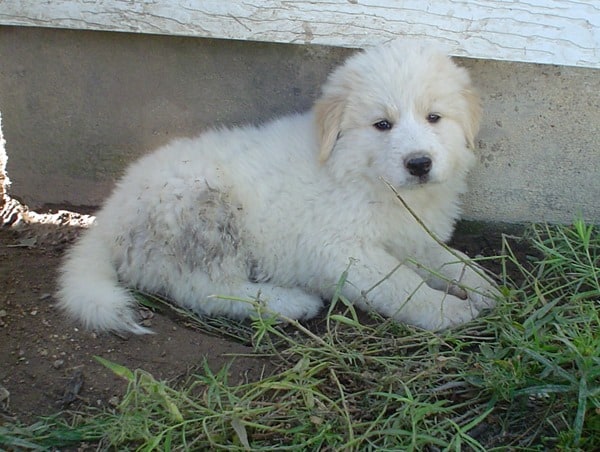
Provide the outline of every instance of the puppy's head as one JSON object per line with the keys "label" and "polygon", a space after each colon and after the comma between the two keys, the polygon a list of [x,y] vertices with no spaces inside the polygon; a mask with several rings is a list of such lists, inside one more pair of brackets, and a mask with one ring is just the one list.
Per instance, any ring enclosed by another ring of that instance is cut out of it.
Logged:
{"label": "puppy's head", "polygon": [[316,103],[314,109],[320,140],[320,161],[329,165],[335,175],[342,178],[384,178],[398,188],[445,181],[457,177],[462,179],[475,160],[471,150],[479,125],[481,110],[478,95],[474,92],[466,70],[457,66],[444,54],[432,47],[410,41],[399,40],[356,54],[333,72],[324,86],[322,96]]}

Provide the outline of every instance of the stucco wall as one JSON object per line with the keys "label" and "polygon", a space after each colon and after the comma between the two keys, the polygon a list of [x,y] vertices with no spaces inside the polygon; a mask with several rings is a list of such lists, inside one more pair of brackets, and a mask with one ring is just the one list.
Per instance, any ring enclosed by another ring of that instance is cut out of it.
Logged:
{"label": "stucco wall", "polygon": [[[49,204],[98,205],[105,198],[127,162],[173,138],[194,135],[207,127],[264,121],[276,115],[308,109],[327,73],[352,51],[344,49],[314,46],[256,43],[239,41],[0,26],[0,100],[12,193],[34,207]],[[537,221],[568,222],[580,211],[589,219],[600,222],[600,116],[600,70],[465,59],[459,61],[469,68],[483,98],[486,114],[478,142],[480,166],[471,178],[471,193],[465,198],[465,217],[472,219],[515,222]]]}

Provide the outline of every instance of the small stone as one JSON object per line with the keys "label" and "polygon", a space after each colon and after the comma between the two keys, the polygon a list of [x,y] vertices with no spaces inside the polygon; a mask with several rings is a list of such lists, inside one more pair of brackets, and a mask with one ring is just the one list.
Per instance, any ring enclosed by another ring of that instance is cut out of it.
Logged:
{"label": "small stone", "polygon": [[7,409],[10,396],[10,392],[2,386],[0,386],[0,406],[2,406]]}
{"label": "small stone", "polygon": [[55,369],[60,369],[64,364],[64,360],[60,359],[56,359],[52,364],[52,367]]}

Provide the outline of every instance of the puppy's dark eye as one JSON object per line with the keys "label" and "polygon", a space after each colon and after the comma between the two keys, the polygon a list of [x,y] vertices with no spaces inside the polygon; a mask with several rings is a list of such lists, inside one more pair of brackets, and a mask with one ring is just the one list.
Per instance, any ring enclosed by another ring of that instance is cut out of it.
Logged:
{"label": "puppy's dark eye", "polygon": [[391,122],[387,120],[382,120],[373,124],[374,127],[378,130],[383,131],[390,130],[393,126]]}
{"label": "puppy's dark eye", "polygon": [[434,113],[429,113],[426,118],[428,122],[433,124],[438,122],[441,118],[442,117],[438,114]]}

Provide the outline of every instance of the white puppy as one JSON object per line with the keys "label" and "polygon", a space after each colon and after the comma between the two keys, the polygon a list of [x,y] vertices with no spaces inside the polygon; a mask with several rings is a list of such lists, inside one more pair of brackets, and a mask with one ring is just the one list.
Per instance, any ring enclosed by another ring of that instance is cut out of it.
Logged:
{"label": "white puppy", "polygon": [[175,141],[133,164],[99,213],[95,224],[69,252],[59,280],[59,304],[88,328],[148,332],[136,323],[135,302],[128,288],[159,294],[200,314],[243,318],[252,314],[257,307],[238,298],[257,299],[269,310],[294,319],[310,318],[319,312],[323,300],[331,297],[343,272],[348,268],[348,278],[341,292],[358,306],[427,329],[439,329],[464,323],[494,304],[494,285],[443,248],[419,225],[384,181],[389,182],[430,230],[441,240],[449,240],[459,212],[458,197],[466,188],[466,174],[476,161],[471,149],[480,118],[480,107],[466,71],[435,49],[414,43],[398,41],[354,55],[332,73],[312,111],[279,119],[262,126],[211,131],[194,138]]}

